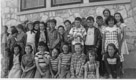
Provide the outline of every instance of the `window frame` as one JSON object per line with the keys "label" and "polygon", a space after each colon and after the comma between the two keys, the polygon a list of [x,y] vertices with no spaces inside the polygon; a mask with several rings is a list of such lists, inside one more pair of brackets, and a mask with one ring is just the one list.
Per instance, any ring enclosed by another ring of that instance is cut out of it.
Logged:
{"label": "window frame", "polygon": [[23,9],[22,6],[23,3],[22,2],[24,1],[20,0],[20,12],[31,10],[39,9],[42,8],[46,8],[46,1],[48,0],[44,0],[44,6],[35,7],[31,8]]}
{"label": "window frame", "polygon": [[53,0],[51,0],[51,7],[64,6],[76,4],[82,4],[83,2],[83,0],[82,0],[79,2],[70,3],[58,4],[53,4]]}

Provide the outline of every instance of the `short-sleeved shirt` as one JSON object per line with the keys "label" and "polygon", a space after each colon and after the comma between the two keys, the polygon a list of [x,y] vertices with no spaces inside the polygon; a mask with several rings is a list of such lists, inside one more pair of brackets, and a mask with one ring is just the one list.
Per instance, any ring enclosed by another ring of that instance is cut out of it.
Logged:
{"label": "short-sleeved shirt", "polygon": [[27,43],[35,43],[35,33],[30,31],[28,31],[27,33],[26,31],[27,37]]}
{"label": "short-sleeved shirt", "polygon": [[53,71],[58,71],[59,58],[58,57],[55,59],[50,58],[50,63]]}
{"label": "short-sleeved shirt", "polygon": [[[86,31],[84,27],[82,25],[80,28],[76,28],[76,27],[71,28],[70,32],[68,33],[74,37],[74,40],[72,41],[72,45],[75,45],[77,43],[82,43],[80,44],[84,45],[83,37],[86,35]],[[75,37],[78,36],[80,37]]]}
{"label": "short-sleeved shirt", "polygon": [[39,66],[42,67],[46,67],[48,65],[45,61],[43,57],[44,57],[49,60],[50,58],[49,52],[45,51],[44,53],[40,52],[37,52],[35,55],[35,60],[38,60]]}

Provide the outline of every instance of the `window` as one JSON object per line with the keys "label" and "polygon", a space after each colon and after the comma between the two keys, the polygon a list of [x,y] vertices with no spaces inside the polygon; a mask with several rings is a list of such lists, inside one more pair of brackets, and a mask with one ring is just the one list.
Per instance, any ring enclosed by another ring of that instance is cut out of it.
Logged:
{"label": "window", "polygon": [[20,4],[20,10],[22,11],[34,9],[46,7],[46,3],[45,0],[21,0],[20,2],[21,6]]}
{"label": "window", "polygon": [[113,1],[111,0],[89,0],[89,2],[95,2],[106,1]]}
{"label": "window", "polygon": [[83,0],[51,0],[51,5],[52,7],[57,6],[68,5],[72,4],[76,4],[83,3]]}

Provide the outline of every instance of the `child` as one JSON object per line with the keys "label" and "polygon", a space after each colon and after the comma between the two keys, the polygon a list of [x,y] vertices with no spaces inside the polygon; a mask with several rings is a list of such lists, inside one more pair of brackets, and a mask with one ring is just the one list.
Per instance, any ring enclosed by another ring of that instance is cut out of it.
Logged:
{"label": "child", "polygon": [[[117,12],[117,13],[114,14],[114,16],[117,22],[116,26],[117,24],[117,28],[118,26],[121,30],[121,41],[120,46],[121,44],[120,48],[121,50],[120,59],[122,63],[124,60],[124,54],[129,54],[128,48],[125,37],[126,36],[125,29],[127,27],[125,23],[124,22],[123,18],[121,14]],[[122,71],[121,69],[122,73],[124,73],[123,70],[123,65],[121,62],[121,67]]]}
{"label": "child", "polygon": [[71,29],[69,33],[70,37],[70,38],[72,41],[72,52],[74,52],[74,45],[77,43],[81,43],[83,46],[84,44],[86,32],[85,28],[81,25],[81,21],[82,21],[80,17],[76,17],[74,23],[74,27],[72,28]]}
{"label": "child", "polygon": [[33,50],[33,55],[36,51],[35,44],[35,36],[36,32],[34,31],[33,24],[32,22],[31,22],[27,24],[28,30],[26,33],[27,37],[26,41],[27,43],[28,44],[32,46]]}
{"label": "child", "polygon": [[34,28],[35,32],[38,32],[39,30],[39,25],[40,21],[35,21],[34,24]]}
{"label": "child", "polygon": [[96,27],[100,30],[101,34],[102,34],[105,27],[104,24],[103,17],[101,16],[97,16],[96,19],[96,23],[97,23]]}
{"label": "child", "polygon": [[56,47],[60,40],[59,38],[59,34],[57,30],[56,31],[55,27],[57,23],[55,19],[51,19],[49,22],[50,24],[50,28],[48,32],[48,36],[49,40],[48,38],[49,42],[48,45],[50,49],[50,51],[54,48]]}
{"label": "child", "polygon": [[35,55],[35,60],[36,66],[37,70],[36,68],[35,78],[49,78],[49,63],[50,55],[47,49],[47,44],[44,42],[39,42],[38,47],[39,53],[38,51]]}
{"label": "child", "polygon": [[12,51],[14,46],[17,44],[16,39],[18,32],[16,29],[13,29],[11,32],[11,37],[8,39],[7,46],[10,50],[10,52],[14,53]]}
{"label": "child", "polygon": [[88,50],[89,57],[89,61],[87,61],[84,67],[84,72],[85,70],[84,74],[84,78],[93,79],[97,78],[98,80],[99,76],[99,63],[100,62],[96,61],[96,54],[94,50],[90,50],[89,52]]}
{"label": "child", "polygon": [[84,53],[82,51],[82,44],[80,43],[76,43],[75,46],[75,52],[72,56],[71,61],[71,65],[70,69],[71,73],[71,78],[83,78],[82,67],[85,63],[86,59],[86,57]]}
{"label": "child", "polygon": [[111,44],[108,44],[106,54],[104,56],[104,60],[107,72],[108,72],[108,77],[111,78],[119,78],[120,67],[119,69],[120,65],[120,58],[118,54],[118,51],[116,47],[113,43],[109,43]]}
{"label": "child", "polygon": [[40,28],[40,31],[37,32],[35,36],[35,38],[36,44],[35,42],[36,46],[37,47],[38,47],[38,43],[42,41],[46,44],[47,44],[48,39],[46,27],[44,22],[40,22],[39,24]]}
{"label": "child", "polygon": [[93,49],[96,50],[97,53],[99,46],[100,48],[101,35],[99,29],[98,29],[92,25],[94,25],[94,18],[90,16],[87,18],[87,24],[88,28],[86,37],[85,40],[86,38],[85,43],[85,53],[88,55],[87,53],[88,51]]}
{"label": "child", "polygon": [[72,53],[69,52],[69,45],[66,43],[64,43],[62,47],[63,51],[59,56],[60,62],[60,70],[59,77],[62,78],[70,78],[70,67],[71,61]]}
{"label": "child", "polygon": [[22,24],[18,24],[20,25],[17,25],[17,30],[18,32],[16,40],[18,45],[20,45],[22,51],[21,54],[23,55],[25,51],[26,39],[27,35],[26,37],[26,33],[24,33]]}
{"label": "child", "polygon": [[59,68],[60,70],[59,65],[60,64],[58,54],[59,56],[59,50],[56,48],[55,47],[52,51],[52,54],[50,60],[50,67],[51,77],[53,78],[57,78],[58,77],[60,72],[58,71],[60,71]]}
{"label": "child", "polygon": [[1,67],[2,65],[1,70],[2,70],[1,75],[2,78],[7,78],[8,77],[8,73],[10,68],[9,64],[10,58],[9,59],[10,55],[9,57],[10,49],[8,48],[7,47],[4,51],[4,55],[2,56],[1,63]]}
{"label": "child", "polygon": [[115,44],[115,45],[120,51],[119,47],[120,45],[119,44],[121,39],[120,34],[120,29],[114,24],[116,24],[116,20],[115,20],[114,16],[110,16],[106,19],[106,23],[108,26],[104,29],[103,34],[103,39],[102,46],[103,44],[102,48],[103,46],[102,52],[103,54],[106,50],[106,48],[109,43],[111,43]]}
{"label": "child", "polygon": [[60,40],[57,46],[55,47],[59,47],[57,48],[61,51],[63,50],[61,49],[63,44],[65,41],[64,36],[65,38],[65,31],[64,26],[60,25],[59,27],[58,25],[58,29]]}
{"label": "child", "polygon": [[33,50],[31,45],[27,45],[25,48],[25,50],[26,54],[22,56],[21,67],[23,71],[22,76],[21,74],[21,78],[34,78],[35,72],[35,64],[34,55],[32,53]]}
{"label": "child", "polygon": [[106,8],[106,10],[105,8],[103,12],[104,20],[104,25],[107,26],[106,21],[106,20],[110,15],[111,17],[111,13],[110,10]]}
{"label": "child", "polygon": [[[21,60],[22,56],[21,53],[21,47],[19,45],[15,45],[13,48],[14,52],[14,54],[11,58],[10,63],[12,63],[11,67],[12,67],[12,68],[9,73],[8,78],[20,78],[21,76],[22,71],[21,68]],[[14,66],[12,66],[12,65],[13,65]]]}

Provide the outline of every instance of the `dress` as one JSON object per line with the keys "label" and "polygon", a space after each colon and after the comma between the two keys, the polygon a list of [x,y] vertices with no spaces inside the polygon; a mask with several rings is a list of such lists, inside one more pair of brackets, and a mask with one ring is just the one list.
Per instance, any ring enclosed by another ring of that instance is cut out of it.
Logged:
{"label": "dress", "polygon": [[115,25],[112,27],[106,27],[104,31],[103,31],[105,35],[105,43],[104,43],[105,45],[104,48],[106,52],[107,45],[110,43],[113,43],[118,49],[119,47],[118,38],[118,34],[120,34],[121,30],[116,26]]}
{"label": "dress", "polygon": [[96,74],[97,62],[93,62],[91,63],[88,61],[85,65],[85,67],[87,71],[87,78],[90,79],[95,79],[96,78]]}
{"label": "dress", "polygon": [[[22,65],[24,68],[26,70],[30,68],[35,65],[35,63],[34,56],[28,56],[26,53],[24,56],[23,54],[22,61]],[[21,78],[34,78],[35,74],[35,68],[32,69],[27,72],[23,72]]]}
{"label": "dress", "polygon": [[19,55],[15,56],[14,54],[13,65],[13,66],[9,73],[8,78],[20,78],[21,76],[22,71],[21,68],[19,59]]}

